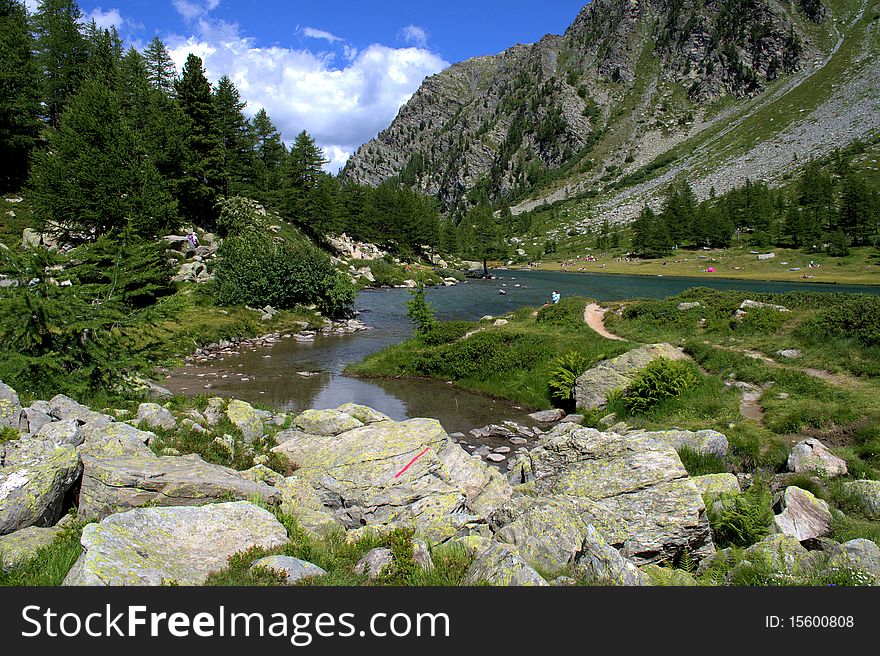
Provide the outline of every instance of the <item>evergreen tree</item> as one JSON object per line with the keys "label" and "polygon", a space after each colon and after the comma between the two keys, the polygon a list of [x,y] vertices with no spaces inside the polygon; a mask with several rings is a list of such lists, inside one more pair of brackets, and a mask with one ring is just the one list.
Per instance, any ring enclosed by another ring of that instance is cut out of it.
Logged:
{"label": "evergreen tree", "polygon": [[645,205],[640,215],[633,225],[633,251],[638,255],[648,258],[658,258],[668,254],[672,249],[672,242],[666,222],[663,216],[657,216],[649,206]]}
{"label": "evergreen tree", "polygon": [[251,193],[254,197],[264,204],[275,201],[282,182],[282,167],[288,154],[286,148],[277,129],[273,124],[265,109],[260,109],[250,123],[250,140],[254,147],[252,184]]}
{"label": "evergreen tree", "polygon": [[38,94],[39,78],[32,54],[33,45],[28,26],[27,15],[24,5],[15,0],[0,0],[0,193],[17,190],[26,179],[31,155],[39,132],[39,105]]}
{"label": "evergreen tree", "polygon": [[86,36],[89,53],[87,72],[87,77],[98,80],[116,91],[119,87],[119,67],[123,56],[121,40],[114,26],[112,31],[99,29],[93,19],[86,29]]}
{"label": "evergreen tree", "polygon": [[480,204],[464,217],[463,223],[468,227],[464,234],[468,237],[467,242],[463,245],[469,257],[473,257],[482,262],[484,269],[484,275],[488,276],[488,261],[506,258],[508,252],[500,228],[490,207],[485,204]]}
{"label": "evergreen tree", "polygon": [[196,224],[208,228],[213,228],[216,222],[217,214],[216,204],[220,194],[226,189],[227,182],[223,166],[223,148],[222,137],[217,125],[211,86],[205,75],[201,59],[190,53],[176,86],[177,98],[184,113],[189,120],[186,144],[189,154],[186,168],[181,181],[180,197],[181,207],[185,217]]}
{"label": "evergreen tree", "polygon": [[213,95],[217,127],[222,141],[226,187],[222,193],[226,196],[238,195],[253,184],[253,145],[249,123],[243,112],[246,105],[241,99],[240,93],[228,76],[222,76],[219,81]]}
{"label": "evergreen tree", "polygon": [[87,80],[62,117],[60,129],[51,135],[48,149],[37,157],[32,171],[33,203],[35,216],[48,226],[58,225],[63,232],[87,239],[131,226],[136,234],[148,237],[156,236],[168,228],[174,217],[174,203],[165,191],[161,178],[150,160],[139,148],[134,135],[125,121],[116,95],[98,80]]}
{"label": "evergreen tree", "polygon": [[143,53],[150,85],[155,89],[169,96],[173,96],[175,92],[175,83],[177,76],[176,68],[165,45],[157,35],[151,41]]}
{"label": "evergreen tree", "polygon": [[82,82],[88,63],[88,45],[80,30],[81,12],[75,0],[41,0],[34,18],[37,33],[36,56],[43,78],[42,96],[50,125],[57,128],[62,114],[70,99],[77,91]]}
{"label": "evergreen tree", "polygon": [[836,222],[836,228],[848,236],[854,245],[860,246],[868,243],[870,237],[875,233],[877,217],[872,215],[871,208],[871,194],[865,182],[853,172],[848,172],[844,177],[838,214]]}
{"label": "evergreen tree", "polygon": [[288,220],[298,225],[311,234],[316,236],[321,234],[322,225],[312,225],[313,215],[313,194],[323,173],[322,167],[327,163],[320,148],[306,131],[302,131],[296,138],[288,155],[284,171],[284,182],[281,200],[281,212]]}

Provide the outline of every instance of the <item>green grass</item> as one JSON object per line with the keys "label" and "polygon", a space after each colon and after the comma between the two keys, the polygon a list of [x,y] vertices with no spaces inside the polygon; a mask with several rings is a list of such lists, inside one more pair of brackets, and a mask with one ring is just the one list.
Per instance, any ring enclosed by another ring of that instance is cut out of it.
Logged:
{"label": "green grass", "polygon": [[5,571],[0,568],[0,586],[33,587],[51,587],[61,585],[65,577],[82,552],[80,540],[83,527],[74,523],[62,531],[50,545],[40,549],[32,559],[18,567]]}

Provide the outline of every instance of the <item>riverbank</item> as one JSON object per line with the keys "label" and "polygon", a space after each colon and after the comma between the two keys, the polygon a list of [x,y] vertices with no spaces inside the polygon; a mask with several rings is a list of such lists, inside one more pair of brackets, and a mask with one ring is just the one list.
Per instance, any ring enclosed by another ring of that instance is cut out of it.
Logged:
{"label": "riverbank", "polygon": [[[540,271],[604,274],[609,275],[627,275],[739,280],[880,286],[880,254],[875,248],[853,248],[849,256],[837,258],[822,254],[808,254],[802,251],[787,249],[768,249],[760,252],[742,248],[699,251],[681,251],[670,257],[653,260],[627,259],[623,254],[613,255],[593,253],[568,259],[543,262],[530,269]],[[758,259],[771,254],[775,256],[768,259]],[[511,270],[522,270],[512,266]]]}

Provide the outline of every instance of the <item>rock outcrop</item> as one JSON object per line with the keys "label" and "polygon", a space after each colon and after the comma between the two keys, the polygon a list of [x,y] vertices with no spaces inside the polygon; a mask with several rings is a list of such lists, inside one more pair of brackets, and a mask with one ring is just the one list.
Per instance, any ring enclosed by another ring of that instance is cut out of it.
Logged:
{"label": "rock outcrop", "polygon": [[783,511],[774,518],[774,527],[777,532],[793,537],[801,542],[830,535],[832,517],[827,502],[817,498],[811,493],[794,486],[786,489],[782,503]]}
{"label": "rock outcrop", "polygon": [[830,478],[848,474],[846,462],[829,451],[820,441],[813,438],[809,438],[795,445],[790,454],[787,463],[788,471],[796,473],[823,473]]}

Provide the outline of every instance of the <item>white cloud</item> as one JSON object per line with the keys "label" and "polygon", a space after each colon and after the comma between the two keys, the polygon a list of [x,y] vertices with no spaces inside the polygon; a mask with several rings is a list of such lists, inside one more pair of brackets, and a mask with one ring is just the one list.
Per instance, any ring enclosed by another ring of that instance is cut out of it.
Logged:
{"label": "white cloud", "polygon": [[192,21],[204,17],[219,6],[221,0],[173,0],[173,6],[183,19],[187,21]]}
{"label": "white cloud", "polygon": [[231,78],[248,104],[247,112],[251,114],[265,108],[287,142],[291,142],[300,131],[307,130],[324,150],[330,171],[338,171],[356,149],[388,126],[426,77],[442,70],[449,65],[440,56],[421,47],[395,48],[374,44],[360,50],[343,45],[346,61],[342,66],[334,65],[335,54],[280,47],[258,47],[254,39],[242,35],[237,25],[203,18],[193,21],[194,34],[188,37],[172,36],[164,39],[179,70],[190,52],[202,57],[209,79],[216,80],[224,74]]}
{"label": "white cloud", "polygon": [[303,35],[309,38],[326,40],[330,43],[333,43],[343,41],[341,38],[336,36],[329,32],[322,30],[309,27],[302,28]]}
{"label": "white cloud", "polygon": [[408,45],[420,48],[427,48],[428,34],[423,28],[415,25],[408,25],[401,30],[399,34],[399,38]]}
{"label": "white cloud", "polygon": [[34,14],[37,9],[39,4],[39,0],[25,0],[25,4],[27,9],[30,14]]}
{"label": "white cloud", "polygon": [[96,7],[91,13],[86,16],[86,23],[94,20],[98,28],[104,30],[112,27],[121,28],[126,22],[117,8],[110,9],[105,11],[100,7]]}

